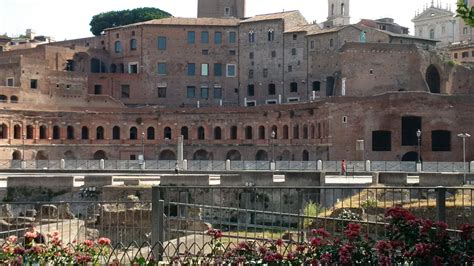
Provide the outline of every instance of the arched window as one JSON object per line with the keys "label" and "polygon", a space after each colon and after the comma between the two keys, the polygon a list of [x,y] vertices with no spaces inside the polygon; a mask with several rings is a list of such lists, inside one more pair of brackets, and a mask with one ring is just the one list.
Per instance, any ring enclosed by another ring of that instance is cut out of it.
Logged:
{"label": "arched window", "polygon": [[47,127],[43,125],[41,127],[40,125],[39,132],[39,138],[42,139],[47,139]]}
{"label": "arched window", "polygon": [[289,128],[286,124],[283,128],[283,139],[289,139]]}
{"label": "arched window", "polygon": [[0,139],[8,139],[8,126],[5,124],[1,124],[0,127]]}
{"label": "arched window", "polygon": [[15,125],[14,128],[14,139],[20,139],[22,138],[22,134],[21,133],[22,129],[20,125]]}
{"label": "arched window", "polygon": [[14,95],[10,97],[10,103],[18,103],[19,100],[17,96]]}
{"label": "arched window", "polygon": [[185,140],[189,139],[188,132],[188,128],[186,127],[182,127],[181,130],[181,135],[182,135],[184,140]]}
{"label": "arched window", "polygon": [[135,39],[131,39],[130,42],[130,50],[133,51],[137,50],[137,40]]}
{"label": "arched window", "polygon": [[88,140],[89,138],[89,131],[88,127],[84,126],[83,128],[82,126],[81,135],[81,139],[84,140]]}
{"label": "arched window", "polygon": [[197,136],[199,140],[204,140],[205,138],[205,131],[203,127],[199,127],[197,132]]}
{"label": "arched window", "polygon": [[430,39],[435,39],[435,30],[434,29],[430,29]]}
{"label": "arched window", "polygon": [[269,42],[274,41],[274,29],[270,28],[268,31],[268,40]]}
{"label": "arched window", "polygon": [[113,129],[112,136],[113,140],[120,140],[121,136],[120,127],[118,126],[114,126]]}
{"label": "arched window", "polygon": [[333,47],[334,45],[334,39],[330,39],[330,47]]}
{"label": "arched window", "polygon": [[269,135],[274,139],[278,139],[278,129],[276,125],[273,125],[271,129],[272,130],[270,134],[271,134],[273,135]]}
{"label": "arched window", "polygon": [[308,132],[308,128],[307,125],[304,125],[303,128],[303,139],[308,139],[308,134],[309,136]]}
{"label": "arched window", "polygon": [[341,10],[341,15],[343,15],[344,17],[345,13],[345,5],[343,2],[341,5],[341,9],[340,12]]}
{"label": "arched window", "polygon": [[34,130],[32,125],[28,125],[26,128],[26,139],[33,139],[34,137]]}
{"label": "arched window", "polygon": [[54,126],[53,129],[53,139],[58,140],[56,139],[60,139],[60,130],[59,126]]}
{"label": "arched window", "polygon": [[299,125],[295,125],[293,128],[293,139],[299,139]]}
{"label": "arched window", "polygon": [[132,127],[131,129],[130,127],[129,138],[131,140],[136,140],[138,137],[138,131],[136,127]]}
{"label": "arched window", "polygon": [[215,127],[214,130],[214,139],[216,140],[220,140],[222,138],[221,133],[221,128],[219,127]]}
{"label": "arched window", "polygon": [[67,129],[67,139],[69,140],[73,140],[74,138],[74,127],[72,126],[68,126]]}
{"label": "arched window", "polygon": [[119,65],[119,69],[118,69],[120,73],[124,73],[125,72],[125,68],[123,63],[122,63],[120,64]]}
{"label": "arched window", "polygon": [[154,140],[155,138],[155,128],[153,127],[148,127],[147,132],[147,139],[150,140]]}
{"label": "arched window", "polygon": [[249,140],[253,139],[253,134],[252,130],[253,131],[251,126],[247,126],[245,129],[245,139]]}
{"label": "arched window", "polygon": [[237,138],[238,129],[237,126],[232,126],[230,132],[230,139],[234,140],[238,139]]}
{"label": "arched window", "polygon": [[111,64],[110,68],[110,72],[112,73],[116,73],[117,71],[117,66],[115,64]]}
{"label": "arched window", "polygon": [[309,161],[309,152],[306,150],[304,150],[302,154],[302,161]]}
{"label": "arched window", "polygon": [[260,126],[258,130],[258,133],[259,139],[265,139],[266,131],[265,133],[265,128],[264,126]]}
{"label": "arched window", "polygon": [[331,7],[331,16],[334,16],[334,4],[332,4]]}
{"label": "arched window", "polygon": [[7,96],[3,95],[0,95],[0,102],[5,103],[9,102],[8,101],[8,100]]}
{"label": "arched window", "polygon": [[171,140],[172,138],[172,131],[170,127],[165,127],[164,130],[164,139],[168,139]]}
{"label": "arched window", "polygon": [[311,126],[311,139],[315,139],[315,127],[313,123]]}
{"label": "arched window", "polygon": [[104,138],[104,128],[100,126],[100,128],[99,126],[96,130],[96,139],[99,140],[103,140]]}
{"label": "arched window", "polygon": [[120,53],[122,52],[122,48],[121,43],[120,41],[116,41],[115,44],[115,53]]}

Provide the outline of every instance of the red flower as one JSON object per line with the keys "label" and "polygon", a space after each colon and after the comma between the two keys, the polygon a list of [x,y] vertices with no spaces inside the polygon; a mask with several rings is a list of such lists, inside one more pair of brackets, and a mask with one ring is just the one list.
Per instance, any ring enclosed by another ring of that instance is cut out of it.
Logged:
{"label": "red flower", "polygon": [[353,240],[359,237],[360,236],[361,226],[358,224],[352,224],[352,223],[348,225],[347,228],[344,232],[344,233],[349,240]]}
{"label": "red flower", "polygon": [[300,252],[304,252],[304,251],[306,248],[306,246],[304,245],[298,245],[296,248],[297,251]]}
{"label": "red flower", "polygon": [[279,239],[275,241],[275,245],[280,247],[283,246],[284,242],[282,239]]}
{"label": "red flower", "polygon": [[462,240],[470,240],[472,239],[472,235],[474,227],[474,225],[467,224],[463,224],[461,225],[460,225],[459,229],[461,232],[460,231],[460,236]]}
{"label": "red flower", "polygon": [[287,255],[287,260],[291,261],[294,260],[297,255],[295,253],[291,252],[290,251]]}
{"label": "red flower", "polygon": [[396,208],[392,208],[386,211],[385,216],[386,218],[390,218],[396,220],[407,220],[405,221],[415,220],[416,218],[412,213],[405,209],[398,207],[394,207]]}
{"label": "red flower", "polygon": [[223,235],[221,231],[217,229],[211,229],[207,231],[207,235],[210,235],[213,239],[217,239],[222,237]]}
{"label": "red flower", "polygon": [[318,247],[323,245],[323,243],[322,239],[318,238],[313,238],[311,241],[311,246],[314,247]]}
{"label": "red flower", "polygon": [[311,234],[315,236],[316,235],[318,235],[324,238],[326,238],[330,237],[330,233],[328,232],[323,228],[318,228],[320,229],[313,229],[311,230]]}
{"label": "red flower", "polygon": [[100,239],[99,237],[98,244],[101,245],[109,245],[111,244],[111,240],[110,239],[105,237],[101,237]]}
{"label": "red flower", "polygon": [[94,245],[94,242],[91,240],[84,240],[84,242],[83,242],[86,246],[91,247],[95,246]]}
{"label": "red flower", "polygon": [[324,254],[322,254],[320,260],[321,264],[328,264],[332,262],[332,254],[326,253]]}
{"label": "red flower", "polygon": [[385,254],[391,250],[392,250],[392,246],[390,242],[385,240],[381,240],[377,242],[375,247],[380,254]]}
{"label": "red flower", "polygon": [[352,261],[352,252],[354,248],[355,247],[350,244],[343,244],[345,245],[341,246],[338,252],[339,256],[339,261],[344,265],[350,265]]}

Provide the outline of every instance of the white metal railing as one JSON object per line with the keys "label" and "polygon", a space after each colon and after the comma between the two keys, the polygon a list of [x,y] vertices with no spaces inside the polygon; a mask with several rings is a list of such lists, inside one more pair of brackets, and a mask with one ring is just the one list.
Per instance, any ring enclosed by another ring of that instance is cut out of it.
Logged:
{"label": "white metal railing", "polygon": [[415,162],[393,161],[347,161],[343,163],[342,161],[278,161],[274,162],[268,161],[230,161],[214,160],[210,161],[202,160],[185,160],[179,163],[175,160],[148,160],[144,161],[134,160],[63,160],[0,160],[0,169],[39,170],[134,170],[162,170],[166,171],[175,170],[178,164],[179,170],[200,171],[265,171],[269,170],[282,171],[312,171],[335,172],[342,172],[342,167],[344,163],[346,172],[423,172],[474,172],[474,162],[467,162],[464,164],[461,162],[425,162],[418,164]]}

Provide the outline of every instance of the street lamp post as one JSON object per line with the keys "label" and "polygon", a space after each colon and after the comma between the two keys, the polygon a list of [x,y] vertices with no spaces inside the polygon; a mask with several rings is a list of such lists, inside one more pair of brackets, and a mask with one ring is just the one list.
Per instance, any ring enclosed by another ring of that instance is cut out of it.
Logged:
{"label": "street lamp post", "polygon": [[459,136],[457,137],[461,137],[463,141],[463,168],[464,174],[463,183],[466,184],[466,157],[466,138],[472,137],[471,136],[471,135],[467,133],[461,133],[457,135]]}
{"label": "street lamp post", "polygon": [[271,132],[271,136],[272,152],[272,162],[276,161],[274,159],[274,140],[276,136],[276,132],[274,130]]}
{"label": "street lamp post", "polygon": [[420,163],[421,161],[421,137],[422,133],[420,129],[418,129],[416,133],[418,141],[418,155],[417,162]]}

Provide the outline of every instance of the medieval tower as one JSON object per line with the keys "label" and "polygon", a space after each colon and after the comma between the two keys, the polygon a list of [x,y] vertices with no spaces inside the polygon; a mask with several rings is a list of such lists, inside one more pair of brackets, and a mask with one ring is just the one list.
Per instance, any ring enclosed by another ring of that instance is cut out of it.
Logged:
{"label": "medieval tower", "polygon": [[245,0],[198,0],[198,12],[197,17],[223,18],[245,18]]}
{"label": "medieval tower", "polygon": [[327,20],[324,24],[325,27],[332,27],[345,25],[349,25],[350,23],[350,0],[328,0],[328,15]]}

